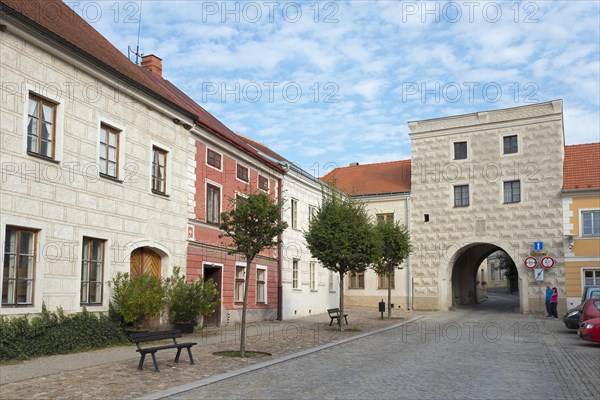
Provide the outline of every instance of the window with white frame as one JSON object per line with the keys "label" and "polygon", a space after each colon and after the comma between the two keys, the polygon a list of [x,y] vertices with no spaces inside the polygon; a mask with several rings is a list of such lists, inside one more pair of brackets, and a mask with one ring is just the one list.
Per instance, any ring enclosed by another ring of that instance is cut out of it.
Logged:
{"label": "window with white frame", "polygon": [[294,229],[298,229],[298,200],[292,198],[291,203],[291,227]]}
{"label": "window with white frame", "polygon": [[600,269],[585,269],[583,270],[584,280],[584,285],[587,286],[593,286],[600,285]]}
{"label": "window with white frame", "polygon": [[34,95],[30,94],[28,102],[27,139],[27,152],[52,159],[55,158],[56,130],[56,122],[57,104],[41,98]]}
{"label": "window with white frame", "polygon": [[299,289],[300,282],[299,267],[299,260],[295,258],[292,262],[292,288],[295,289]]}
{"label": "window with white frame", "polygon": [[458,186],[454,186],[454,207],[464,207],[469,206],[469,185],[456,185]]}
{"label": "window with white frame", "polygon": [[16,227],[7,227],[4,246],[4,257],[1,305],[14,306],[29,306],[33,305],[34,282],[36,263],[36,231],[24,228]]}
{"label": "window with white frame", "polygon": [[456,160],[467,159],[467,143],[468,142],[465,141],[461,142],[455,142],[454,145],[454,159]]}
{"label": "window with white frame", "polygon": [[206,198],[206,207],[207,215],[206,219],[208,223],[215,224],[220,224],[220,188],[217,186],[207,183]]}
{"label": "window with white frame", "polygon": [[215,151],[208,148],[207,149],[207,164],[219,170],[221,170],[221,165],[222,159],[221,154]]}
{"label": "window with white frame", "polygon": [[516,203],[520,202],[521,196],[521,192],[520,181],[510,181],[504,182],[504,204],[512,203]]}
{"label": "window with white frame", "polygon": [[312,222],[313,218],[315,217],[317,212],[317,208],[315,206],[311,205],[309,205],[309,213],[308,217],[309,219],[309,223]]}
{"label": "window with white frame", "polygon": [[166,179],[167,157],[167,151],[159,148],[160,147],[153,146],[152,153],[153,151],[152,162],[152,190],[157,193],[166,194]]}
{"label": "window with white frame", "polygon": [[249,169],[241,164],[237,164],[236,177],[240,180],[247,183],[249,182]]}
{"label": "window with white frame", "polygon": [[336,288],[335,281],[335,275],[333,270],[329,270],[329,291],[331,292],[335,292]]}
{"label": "window with white frame", "polygon": [[509,136],[504,136],[503,139],[503,150],[504,154],[514,154],[518,152],[518,139],[517,135],[511,135]]}
{"label": "window with white frame", "polygon": [[310,289],[311,291],[315,291],[317,290],[316,277],[316,263],[312,260],[309,264],[309,275]]}
{"label": "window with white frame", "polygon": [[600,210],[592,210],[588,211],[581,211],[582,221],[582,236],[600,236]]}
{"label": "window with white frame", "polygon": [[269,179],[266,177],[262,175],[259,175],[258,180],[258,188],[266,192],[269,192]]}
{"label": "window with white frame", "polygon": [[266,269],[260,268],[257,267],[256,272],[256,303],[266,303]]}
{"label": "window with white frame", "polygon": [[382,213],[380,214],[376,214],[376,219],[377,223],[388,223],[386,222],[393,223],[394,221],[394,213]]}
{"label": "window with white frame", "polygon": [[83,242],[81,273],[81,288],[80,303],[83,305],[96,305],[102,303],[102,287],[104,267],[104,245],[105,241],[99,239],[84,237]]}
{"label": "window with white frame", "polygon": [[114,178],[118,178],[118,160],[120,131],[105,124],[101,124],[100,133],[99,169],[101,175],[103,175]]}
{"label": "window with white frame", "polygon": [[243,265],[236,265],[235,279],[234,296],[234,302],[243,302],[244,298],[245,280],[246,267]]}

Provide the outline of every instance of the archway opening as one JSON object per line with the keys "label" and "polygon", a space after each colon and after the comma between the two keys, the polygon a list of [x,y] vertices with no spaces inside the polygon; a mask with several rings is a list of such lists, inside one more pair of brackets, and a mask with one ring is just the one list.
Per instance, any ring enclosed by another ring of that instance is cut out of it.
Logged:
{"label": "archway opening", "polygon": [[511,295],[518,291],[517,272],[512,259],[505,250],[495,244],[487,243],[473,243],[463,247],[455,254],[452,269],[452,307],[478,304],[496,295],[503,294]]}

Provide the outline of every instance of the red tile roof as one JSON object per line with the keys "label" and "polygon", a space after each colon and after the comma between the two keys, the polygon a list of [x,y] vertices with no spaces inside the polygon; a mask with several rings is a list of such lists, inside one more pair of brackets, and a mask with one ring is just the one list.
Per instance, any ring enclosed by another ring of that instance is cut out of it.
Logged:
{"label": "red tile roof", "polygon": [[171,106],[188,115],[199,125],[261,161],[268,164],[279,171],[284,171],[278,164],[262,156],[253,148],[249,146],[232,131],[170,82],[134,64],[123,54],[67,5],[60,0],[0,0],[2,11],[14,16],[39,30],[45,35],[65,45],[78,54],[85,57],[98,67],[124,80],[133,86],[133,90],[139,90]]}
{"label": "red tile roof", "polygon": [[565,146],[565,155],[563,167],[564,178],[563,179],[563,190],[579,190],[600,189],[600,142],[598,143],[582,144]]}
{"label": "red tile roof", "polygon": [[409,192],[411,189],[411,160],[402,160],[399,161],[352,166],[335,169],[321,178],[322,181],[330,184],[349,195],[365,195]]}

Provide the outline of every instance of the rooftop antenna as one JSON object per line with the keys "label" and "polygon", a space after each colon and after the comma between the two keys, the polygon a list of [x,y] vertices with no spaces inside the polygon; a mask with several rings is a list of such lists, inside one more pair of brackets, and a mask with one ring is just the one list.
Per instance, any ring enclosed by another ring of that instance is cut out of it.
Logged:
{"label": "rooftop antenna", "polygon": [[139,46],[141,29],[142,9],[143,0],[140,0],[140,13],[138,23],[138,29],[137,44],[136,49],[134,52],[128,44],[128,57],[131,61],[131,54],[133,54],[136,56],[135,60],[135,64],[139,66],[139,58],[143,56],[141,55],[144,55],[139,52]]}

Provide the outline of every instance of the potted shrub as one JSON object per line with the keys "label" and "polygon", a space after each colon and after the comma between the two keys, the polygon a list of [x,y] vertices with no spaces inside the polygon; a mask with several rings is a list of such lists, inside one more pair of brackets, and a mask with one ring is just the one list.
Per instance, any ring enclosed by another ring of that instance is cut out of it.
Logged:
{"label": "potted shrub", "polygon": [[215,282],[211,280],[205,282],[202,278],[192,282],[185,282],[185,275],[181,275],[179,267],[175,267],[173,277],[169,279],[169,319],[175,326],[179,330],[184,333],[192,333],[199,320],[200,316],[205,316],[213,313],[219,301],[214,299],[218,292]]}
{"label": "potted shrub", "polygon": [[167,302],[167,289],[163,280],[149,275],[130,276],[130,273],[119,273],[108,283],[113,289],[113,301],[115,310],[122,318],[130,330],[140,330],[147,329],[150,321],[160,316]]}

